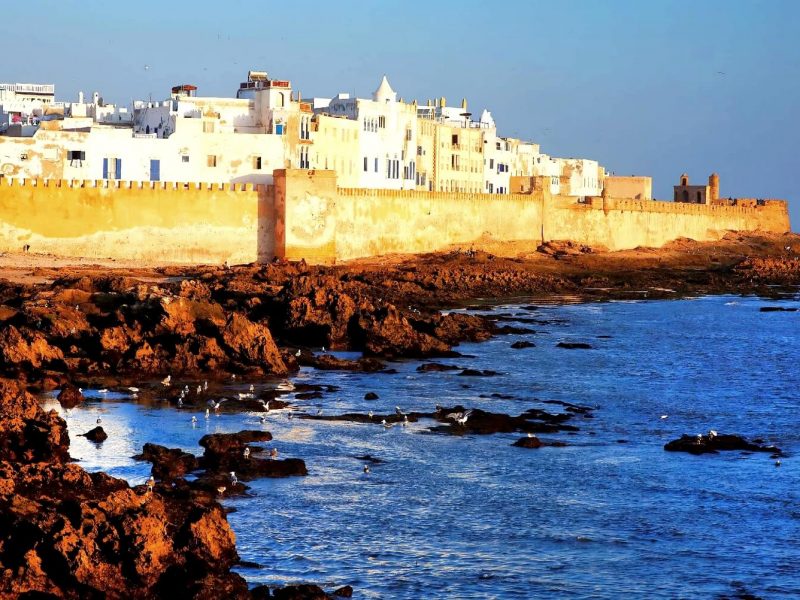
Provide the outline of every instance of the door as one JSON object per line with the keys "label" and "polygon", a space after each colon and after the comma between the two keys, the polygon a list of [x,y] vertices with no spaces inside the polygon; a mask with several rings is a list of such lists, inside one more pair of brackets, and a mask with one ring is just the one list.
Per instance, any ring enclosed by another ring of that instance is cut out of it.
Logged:
{"label": "door", "polygon": [[150,159],[150,181],[160,181],[160,160],[156,159]]}

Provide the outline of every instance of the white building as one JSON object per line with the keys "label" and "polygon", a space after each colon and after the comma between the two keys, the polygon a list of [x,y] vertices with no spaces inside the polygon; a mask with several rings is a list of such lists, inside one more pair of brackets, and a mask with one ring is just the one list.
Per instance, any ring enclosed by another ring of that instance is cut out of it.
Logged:
{"label": "white building", "polygon": [[[509,193],[511,176],[550,176],[551,192],[579,196],[600,196],[603,172],[595,160],[554,158],[540,152],[539,145],[499,136],[494,119],[487,109],[474,121],[465,101],[453,108],[442,98],[423,106],[399,100],[385,75],[369,100],[341,93],[332,98],[295,99],[289,80],[270,79],[266,72],[250,71],[234,97],[219,98],[197,97],[197,88],[188,84],[175,86],[165,101],[136,101],[131,110],[106,103],[97,91],[87,103],[81,92],[77,102],[55,103],[53,86],[22,84],[0,86],[0,98],[4,106],[22,108],[37,121],[26,123],[32,138],[22,139],[0,135],[0,174],[8,177],[78,179],[113,179],[217,183],[270,183],[275,168],[335,169],[340,186],[351,187],[458,192]],[[5,109],[4,115],[22,114]]]}

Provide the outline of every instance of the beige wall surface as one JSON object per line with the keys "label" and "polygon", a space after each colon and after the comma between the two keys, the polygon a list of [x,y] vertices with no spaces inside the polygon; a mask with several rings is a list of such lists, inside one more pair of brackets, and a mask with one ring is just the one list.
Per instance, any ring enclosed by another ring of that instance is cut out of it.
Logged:
{"label": "beige wall surface", "polygon": [[658,247],[681,236],[703,241],[720,239],[729,230],[783,232],[790,230],[786,202],[743,202],[738,205],[706,205],[593,197],[579,203],[576,197],[551,196],[547,177],[530,180],[529,192],[508,195],[338,188],[334,171],[283,169],[274,171],[274,186],[121,182],[0,179],[0,251],[20,252],[27,244],[32,252],[71,256],[141,260],[147,263],[247,263],[280,257],[326,263],[393,253],[410,254],[470,247],[508,256],[533,251],[542,241],[565,240],[617,250],[641,246]]}
{"label": "beige wall surface", "polygon": [[267,187],[256,190],[252,184],[245,186],[190,184],[188,188],[159,183],[121,182],[120,187],[103,187],[104,181],[57,181],[0,179],[0,250],[18,252],[27,244],[32,252],[95,258],[131,259],[154,263],[244,263],[269,258],[274,250],[262,241],[270,236],[271,211],[265,201]]}
{"label": "beige wall surface", "polygon": [[472,247],[500,254],[506,252],[533,251],[542,241],[565,240],[616,250],[645,246],[658,247],[682,236],[703,241],[718,240],[729,230],[785,232],[789,230],[788,212],[784,202],[768,203],[764,206],[713,206],[615,198],[591,198],[580,204],[575,197],[551,196],[544,182],[539,182],[530,193],[503,195],[355,189],[336,188],[333,173],[285,170],[275,172],[276,186],[283,190],[276,212],[286,225],[286,239],[276,246],[276,254],[281,257],[327,263],[392,253],[418,253]]}

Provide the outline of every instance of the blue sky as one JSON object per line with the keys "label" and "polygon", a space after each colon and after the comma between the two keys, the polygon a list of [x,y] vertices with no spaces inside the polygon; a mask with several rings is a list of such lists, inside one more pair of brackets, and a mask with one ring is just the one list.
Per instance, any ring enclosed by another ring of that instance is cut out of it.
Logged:
{"label": "blue sky", "polygon": [[326,96],[342,90],[367,97],[385,72],[398,94],[408,100],[446,96],[451,104],[466,97],[473,112],[489,107],[502,134],[538,141],[545,153],[595,158],[616,174],[650,174],[657,198],[671,198],[671,187],[684,170],[698,183],[714,170],[720,173],[723,196],[790,198],[793,230],[800,230],[800,195],[797,188],[800,97],[800,0],[566,0],[489,2],[468,0],[435,2],[330,0],[322,4],[241,0],[147,1],[121,3],[28,0],[3,6],[0,81],[54,82],[62,99],[99,89],[106,101],[127,104],[134,98],[165,97],[172,85],[185,82],[199,85],[199,95],[233,95],[249,69],[265,69],[273,77],[288,78],[306,96]]}

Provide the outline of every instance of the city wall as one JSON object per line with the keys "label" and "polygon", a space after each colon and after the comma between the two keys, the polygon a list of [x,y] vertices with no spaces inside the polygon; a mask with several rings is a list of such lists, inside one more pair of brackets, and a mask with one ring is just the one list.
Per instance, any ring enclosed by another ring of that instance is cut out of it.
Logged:
{"label": "city wall", "polygon": [[183,184],[156,182],[127,182],[100,180],[18,180],[0,177],[0,252],[20,252],[28,246],[31,252],[105,259],[139,260],[145,263],[240,263],[270,259],[273,253],[274,221],[271,186],[255,186],[251,184]]}
{"label": "city wall", "polygon": [[138,260],[150,264],[173,263],[245,263],[271,260],[274,256],[317,263],[329,263],[392,253],[410,254],[470,247],[508,256],[533,251],[542,241],[565,240],[616,250],[643,246],[658,247],[681,236],[703,241],[720,239],[729,230],[785,232],[791,228],[785,201],[745,202],[735,205],[702,205],[600,197],[581,198],[552,196],[542,181],[533,181],[526,193],[499,195],[338,188],[334,171],[275,170],[274,185],[96,181],[22,180],[0,178],[0,252],[19,252],[29,246],[31,252],[104,259]]}
{"label": "city wall", "polygon": [[527,193],[501,195],[336,188],[335,173],[327,171],[280,170],[275,172],[276,254],[281,257],[325,263],[391,253],[418,253],[470,247],[495,253],[513,255],[523,251],[533,251],[543,241],[566,240],[616,250],[645,246],[658,247],[681,236],[702,241],[718,240],[730,230],[747,231],[786,232],[790,229],[786,202],[769,200],[762,206],[713,206],[642,200],[594,197],[583,199],[550,195],[546,185],[534,183]]}

